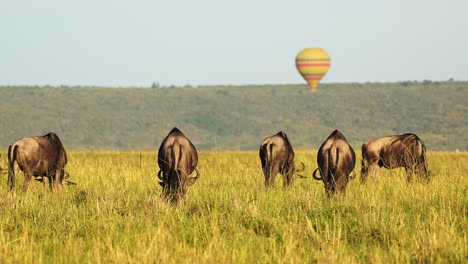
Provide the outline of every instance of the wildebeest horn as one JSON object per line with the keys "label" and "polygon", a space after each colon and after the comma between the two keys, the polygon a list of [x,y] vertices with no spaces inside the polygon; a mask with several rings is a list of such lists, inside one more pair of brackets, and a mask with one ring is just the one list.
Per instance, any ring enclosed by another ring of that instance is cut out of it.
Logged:
{"label": "wildebeest horn", "polygon": [[305,169],[305,165],[302,161],[301,163],[300,161],[301,167],[299,170],[296,166],[295,171],[295,175],[299,176],[301,178],[307,178],[307,177],[300,174],[299,173],[299,172],[303,172]]}
{"label": "wildebeest horn", "polygon": [[162,174],[162,170],[160,170],[157,175],[160,180],[163,180],[163,176],[160,174]]}
{"label": "wildebeest horn", "polygon": [[322,178],[321,177],[317,177],[316,174],[316,172],[320,169],[318,168],[316,169],[315,169],[312,175],[315,180],[322,180]]}
{"label": "wildebeest horn", "polygon": [[191,186],[197,181],[200,176],[200,174],[198,170],[196,168],[195,170],[196,174],[195,176],[188,179],[187,182],[187,186]]}
{"label": "wildebeest horn", "polygon": [[352,177],[350,173],[349,177],[349,180],[354,180],[355,179],[357,175],[355,170],[352,171],[353,176]]}
{"label": "wildebeest horn", "polygon": [[305,169],[305,165],[301,160],[300,165],[301,163],[301,169],[296,169],[296,172],[303,172]]}
{"label": "wildebeest horn", "polygon": [[301,178],[307,178],[307,176],[304,176],[300,174],[297,173],[295,174]]}
{"label": "wildebeest horn", "polygon": [[[77,183],[70,181],[66,180],[64,181],[66,185],[77,185]],[[38,178],[34,178],[34,180],[41,182],[44,182],[44,178],[42,177],[36,177]]]}
{"label": "wildebeest horn", "polygon": [[193,178],[196,180],[200,177],[200,174],[198,170],[196,168],[195,170],[196,174]]}
{"label": "wildebeest horn", "polygon": [[66,180],[65,183],[68,185],[77,185],[77,183]]}

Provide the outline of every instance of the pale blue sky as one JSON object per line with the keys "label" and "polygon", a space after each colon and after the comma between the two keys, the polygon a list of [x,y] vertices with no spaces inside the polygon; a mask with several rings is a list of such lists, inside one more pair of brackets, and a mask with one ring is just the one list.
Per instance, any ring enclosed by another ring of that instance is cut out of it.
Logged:
{"label": "pale blue sky", "polygon": [[303,47],[322,47],[332,56],[332,67],[323,81],[328,83],[380,81],[468,79],[468,0],[330,0],[326,1],[298,0],[279,1],[271,0],[203,0],[129,1],[107,0],[0,0],[0,85],[47,85],[149,86],[154,81],[162,85],[271,84],[304,83],[295,68],[294,57]]}

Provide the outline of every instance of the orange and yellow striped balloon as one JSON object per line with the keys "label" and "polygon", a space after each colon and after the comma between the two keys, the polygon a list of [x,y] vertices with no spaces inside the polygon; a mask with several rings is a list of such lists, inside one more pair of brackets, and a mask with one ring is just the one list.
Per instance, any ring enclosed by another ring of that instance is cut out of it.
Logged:
{"label": "orange and yellow striped balloon", "polygon": [[310,87],[312,92],[316,91],[318,85],[323,76],[328,72],[331,62],[330,58],[327,52],[320,48],[306,48],[297,54],[296,59],[296,66],[299,72],[302,76],[307,82]]}

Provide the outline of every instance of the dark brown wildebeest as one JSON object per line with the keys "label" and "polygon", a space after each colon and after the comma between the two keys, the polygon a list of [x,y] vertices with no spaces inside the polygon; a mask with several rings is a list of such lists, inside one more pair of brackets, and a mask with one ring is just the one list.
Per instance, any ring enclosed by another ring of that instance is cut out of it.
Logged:
{"label": "dark brown wildebeest", "polygon": [[407,175],[407,181],[410,182],[413,173],[416,173],[427,182],[429,181],[429,173],[426,158],[426,149],[424,144],[417,135],[411,133],[389,136],[372,139],[362,145],[362,158],[361,179],[361,183],[366,183],[369,173],[374,180],[380,167],[384,167],[390,169],[401,167],[405,168]]}
{"label": "dark brown wildebeest", "polygon": [[39,136],[20,139],[13,144],[9,146],[8,153],[8,184],[11,191],[14,188],[16,183],[16,176],[21,169],[26,177],[23,185],[23,192],[26,192],[32,176],[41,177],[45,186],[48,181],[51,189],[60,190],[62,187],[63,180],[68,176],[65,171],[65,167],[67,163],[67,156],[64,148],[58,136],[53,133],[49,133],[43,136]]}
{"label": "dark brown wildebeest", "polygon": [[[174,127],[163,141],[159,149],[158,156],[158,164],[160,169],[158,173],[158,178],[161,180],[160,185],[162,186],[163,194],[165,198],[176,204],[185,199],[188,188],[195,183],[200,176],[200,174],[196,168],[198,161],[198,155],[194,146],[190,141],[178,128]],[[190,177],[193,171],[197,172],[194,177]]]}
{"label": "dark brown wildebeest", "polygon": [[[339,130],[334,130],[329,136],[319,149],[317,158],[318,168],[314,171],[312,175],[314,179],[323,181],[327,196],[330,197],[336,192],[345,194],[345,189],[348,182],[356,177],[355,174],[351,177],[350,175],[355,166],[356,159],[354,150],[348,143],[345,137]],[[316,176],[316,171],[320,172],[321,177]]]}
{"label": "dark brown wildebeest", "polygon": [[294,152],[286,134],[281,131],[276,134],[265,138],[262,143],[259,150],[259,155],[265,180],[265,185],[269,187],[274,185],[276,174],[279,173],[283,175],[283,182],[284,186],[289,186],[294,182],[296,174],[302,178],[304,177],[296,173],[304,170],[304,164],[302,163],[303,168],[301,170],[297,170],[294,162]]}

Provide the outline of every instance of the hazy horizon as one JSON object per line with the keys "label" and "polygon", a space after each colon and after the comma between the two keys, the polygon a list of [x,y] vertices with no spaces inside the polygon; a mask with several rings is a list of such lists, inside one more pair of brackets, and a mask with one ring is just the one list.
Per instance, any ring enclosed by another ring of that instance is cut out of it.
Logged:
{"label": "hazy horizon", "polygon": [[468,33],[467,2],[462,0],[398,1],[387,2],[364,0],[343,3],[339,1],[318,2],[295,0],[286,2],[258,1],[226,1],[204,0],[194,2],[179,0],[162,3],[148,0],[134,1],[74,1],[48,0],[37,2],[25,1],[1,1],[0,6],[0,32],[4,38],[0,43],[0,85],[27,85],[125,87],[149,87],[153,82],[165,86],[181,86],[305,84],[295,67],[294,58],[304,47],[321,47],[331,55],[331,68],[322,83],[348,83],[418,81],[426,80],[441,81],[452,79],[459,81],[468,80]]}

